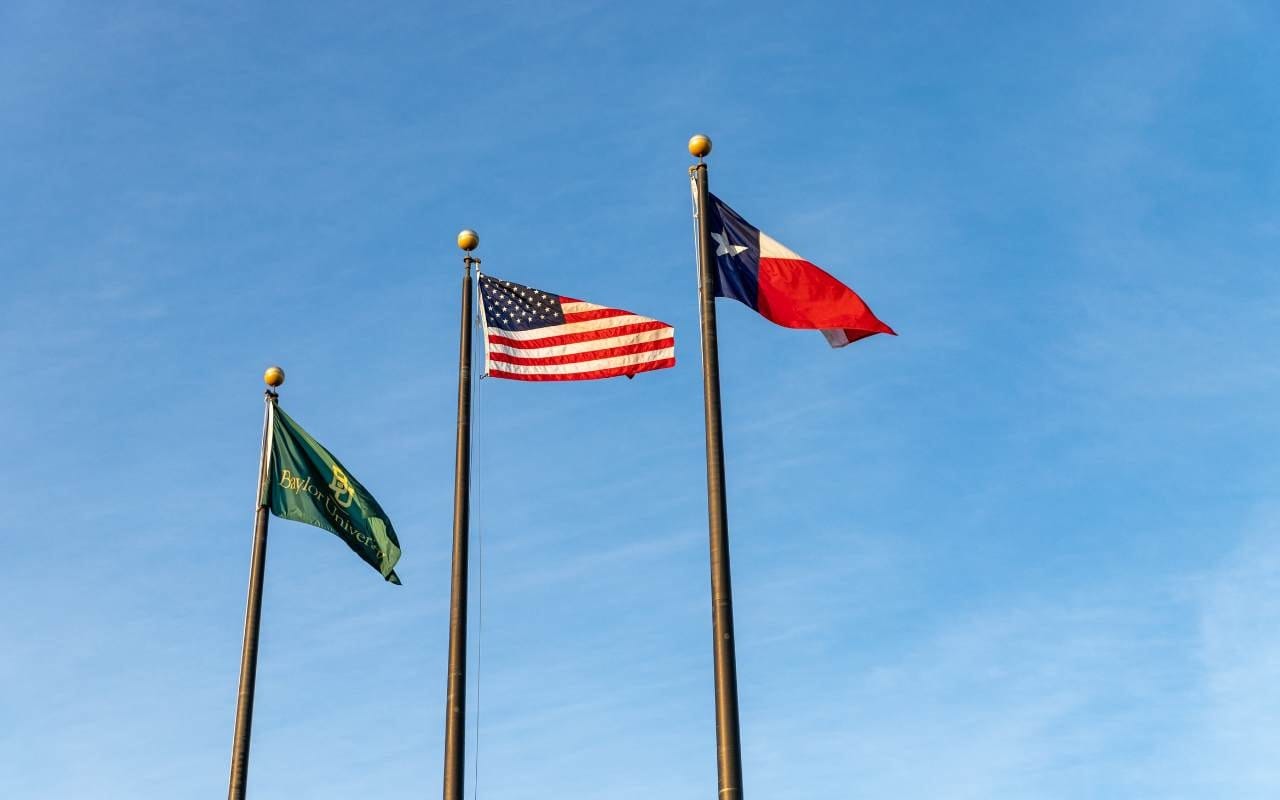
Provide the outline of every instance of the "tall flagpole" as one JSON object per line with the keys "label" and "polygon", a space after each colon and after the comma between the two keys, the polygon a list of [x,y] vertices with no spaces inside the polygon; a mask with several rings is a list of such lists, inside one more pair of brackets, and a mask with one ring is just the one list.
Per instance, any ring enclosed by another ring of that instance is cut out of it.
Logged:
{"label": "tall flagpole", "polygon": [[689,140],[689,152],[699,160],[690,170],[695,189],[700,312],[706,444],[713,634],[713,644],[719,800],[740,800],[743,796],[736,666],[723,448],[715,296],[715,255],[712,249],[706,209],[708,204],[708,174],[704,159],[711,151],[711,140],[700,133]]}
{"label": "tall flagpole", "polygon": [[472,267],[481,263],[471,254],[480,242],[475,231],[465,230],[458,235],[457,244],[465,252],[462,288],[457,422],[450,615],[444,754],[443,800],[464,800],[466,669],[470,471],[470,446],[472,343]]}
{"label": "tall flagpole", "polygon": [[260,457],[258,491],[242,652],[240,676],[231,760],[228,800],[244,800],[246,792],[248,761],[256,680],[257,660],[269,514],[268,493],[265,489],[269,468],[273,418],[278,396],[274,390],[284,382],[285,372],[278,366],[272,366],[264,372],[264,381],[270,387],[265,393],[265,412]]}

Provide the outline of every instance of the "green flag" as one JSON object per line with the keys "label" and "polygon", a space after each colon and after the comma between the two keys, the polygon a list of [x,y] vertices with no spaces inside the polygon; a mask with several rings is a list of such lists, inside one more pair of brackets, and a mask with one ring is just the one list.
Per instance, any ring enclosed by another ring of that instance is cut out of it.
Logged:
{"label": "green flag", "polygon": [[272,410],[272,437],[268,478],[263,488],[267,495],[264,501],[276,516],[310,524],[334,533],[392,584],[401,584],[393,569],[402,552],[390,521],[378,503],[341,463],[276,405]]}

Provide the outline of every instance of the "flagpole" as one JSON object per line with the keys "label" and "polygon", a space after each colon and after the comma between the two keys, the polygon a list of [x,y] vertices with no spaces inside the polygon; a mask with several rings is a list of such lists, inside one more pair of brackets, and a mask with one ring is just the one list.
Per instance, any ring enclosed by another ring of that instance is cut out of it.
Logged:
{"label": "flagpole", "polygon": [[264,396],[265,408],[260,457],[257,504],[255,520],[238,695],[231,761],[228,800],[244,800],[246,793],[248,762],[256,679],[257,660],[269,514],[268,494],[265,490],[269,466],[273,416],[278,396],[274,390],[284,382],[284,372],[279,366],[271,366],[264,374],[264,381],[269,387]]}
{"label": "flagpole", "polygon": [[466,670],[470,470],[471,372],[472,366],[472,267],[480,265],[480,260],[471,255],[480,242],[474,231],[464,230],[458,235],[457,244],[464,252],[464,273],[462,285],[454,504],[450,615],[444,754],[443,800],[464,800]]}
{"label": "flagpole", "polygon": [[700,313],[706,443],[713,634],[713,646],[719,800],[741,800],[743,795],[737,682],[724,465],[714,278],[715,261],[706,212],[708,201],[708,178],[705,158],[711,151],[711,140],[700,133],[689,140],[689,152],[699,160],[690,170],[695,187]]}

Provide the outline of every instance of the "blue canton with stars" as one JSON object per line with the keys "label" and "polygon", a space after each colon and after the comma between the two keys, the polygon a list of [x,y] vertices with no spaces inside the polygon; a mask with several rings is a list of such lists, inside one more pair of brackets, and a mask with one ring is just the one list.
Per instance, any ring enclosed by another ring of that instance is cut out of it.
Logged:
{"label": "blue canton with stars", "polygon": [[514,331],[530,330],[564,324],[564,316],[560,296],[515,283],[501,280],[483,274],[478,277],[487,324],[491,327]]}

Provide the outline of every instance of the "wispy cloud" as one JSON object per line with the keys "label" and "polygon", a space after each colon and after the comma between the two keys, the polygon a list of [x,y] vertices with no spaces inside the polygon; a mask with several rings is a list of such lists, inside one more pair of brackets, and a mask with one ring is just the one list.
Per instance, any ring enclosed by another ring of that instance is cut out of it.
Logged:
{"label": "wispy cloud", "polygon": [[1247,799],[1280,796],[1280,766],[1274,756],[1280,741],[1274,721],[1280,717],[1280,686],[1275,679],[1280,670],[1280,509],[1272,506],[1260,510],[1237,546],[1224,562],[1206,576],[1200,595],[1199,632],[1199,658],[1203,671],[1203,686],[1192,699],[1203,701],[1197,734],[1189,737],[1185,751],[1196,755],[1194,761],[1204,783],[1219,795]]}

